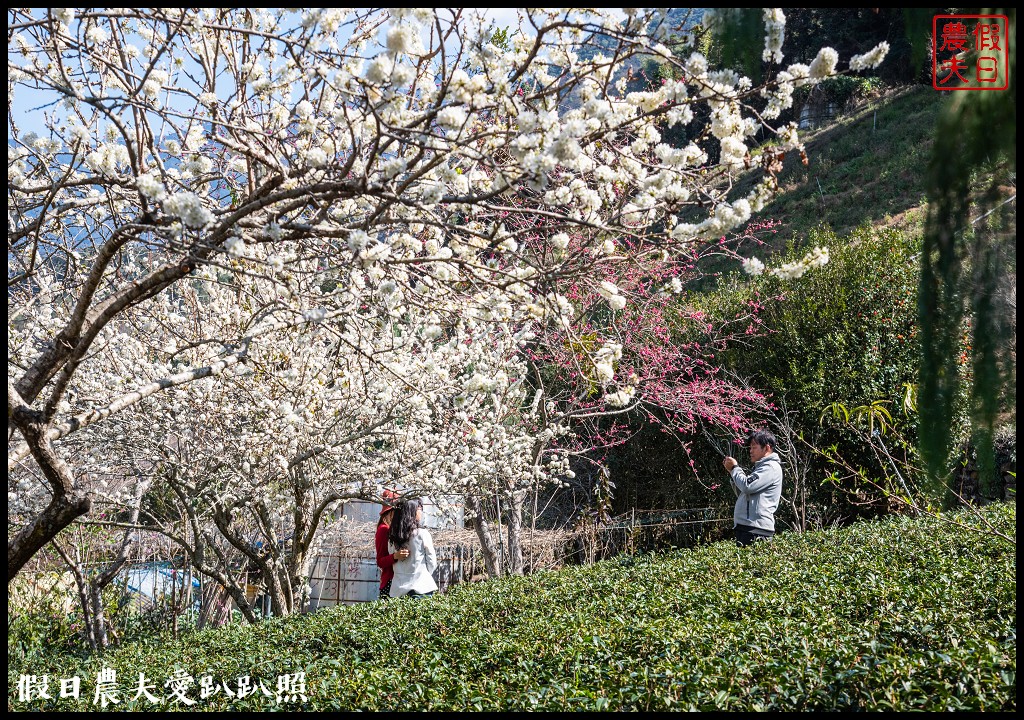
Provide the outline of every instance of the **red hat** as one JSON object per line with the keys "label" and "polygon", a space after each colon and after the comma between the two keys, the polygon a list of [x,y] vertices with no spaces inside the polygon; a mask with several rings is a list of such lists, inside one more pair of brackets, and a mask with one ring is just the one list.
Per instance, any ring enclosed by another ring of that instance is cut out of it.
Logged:
{"label": "red hat", "polygon": [[382,495],[383,501],[380,513],[381,516],[387,512],[395,509],[395,502],[400,499],[399,493],[389,490],[383,490]]}

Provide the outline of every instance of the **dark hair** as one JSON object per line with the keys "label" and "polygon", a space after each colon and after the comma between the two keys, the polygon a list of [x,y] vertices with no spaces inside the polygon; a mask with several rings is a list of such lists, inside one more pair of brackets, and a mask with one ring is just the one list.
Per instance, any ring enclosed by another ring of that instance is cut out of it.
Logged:
{"label": "dark hair", "polygon": [[417,518],[417,510],[422,507],[422,499],[410,499],[399,502],[390,526],[389,539],[397,548],[402,548],[407,546],[414,532],[418,527]]}
{"label": "dark hair", "polygon": [[765,429],[758,429],[750,432],[748,440],[750,442],[754,442],[763,447],[771,447],[773,451],[776,449],[777,445],[776,439],[773,433]]}

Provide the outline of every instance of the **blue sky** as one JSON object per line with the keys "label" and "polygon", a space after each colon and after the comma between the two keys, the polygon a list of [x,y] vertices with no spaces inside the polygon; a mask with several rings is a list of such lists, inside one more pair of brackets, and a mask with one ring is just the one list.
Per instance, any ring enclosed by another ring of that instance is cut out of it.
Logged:
{"label": "blue sky", "polygon": [[[46,134],[42,113],[46,111],[61,112],[59,98],[54,94],[38,91],[30,92],[23,86],[18,86],[11,103],[11,114],[22,133],[34,132],[41,136]],[[504,27],[513,30],[519,27],[521,9],[513,8],[466,8],[467,11],[479,11],[487,18],[493,21],[496,27]],[[23,64],[25,60],[17,50],[9,47],[9,60],[16,64]],[[10,116],[8,122],[8,136],[10,141],[11,133]],[[525,23],[524,31],[528,33],[530,29],[529,23]],[[620,10],[615,13],[621,14]]]}

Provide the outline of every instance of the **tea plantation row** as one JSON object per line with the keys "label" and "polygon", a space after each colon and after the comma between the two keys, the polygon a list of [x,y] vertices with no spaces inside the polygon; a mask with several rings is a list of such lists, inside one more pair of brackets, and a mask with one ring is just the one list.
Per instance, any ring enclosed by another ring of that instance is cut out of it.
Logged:
{"label": "tea plantation row", "polygon": [[[132,643],[98,658],[48,657],[42,667],[9,667],[9,708],[18,710],[55,709],[101,710],[104,697],[97,694],[97,674],[108,667],[116,677],[98,688],[106,692],[107,710],[394,710],[665,710],[1014,710],[1016,706],[1016,546],[1004,539],[935,519],[891,518],[832,531],[781,535],[772,542],[742,550],[725,541],[697,549],[608,561],[589,566],[457,587],[447,594],[423,601],[404,600],[336,608],[306,616],[204,632],[176,644]],[[1015,541],[1015,504],[986,507],[984,518]],[[966,513],[946,518],[977,527],[979,522]],[[80,679],[78,699],[72,697],[74,676]],[[32,699],[18,701],[19,690]]]}

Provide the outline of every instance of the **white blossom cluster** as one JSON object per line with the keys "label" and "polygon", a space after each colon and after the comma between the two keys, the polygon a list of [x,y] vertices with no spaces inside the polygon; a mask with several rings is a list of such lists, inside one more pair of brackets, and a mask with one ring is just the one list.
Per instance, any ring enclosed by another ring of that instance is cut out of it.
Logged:
{"label": "white blossom cluster", "polygon": [[194,193],[186,191],[174,194],[166,199],[164,203],[164,210],[170,215],[179,219],[185,226],[193,228],[202,228],[211,222],[213,218],[212,212],[205,207],[201,199]]}
{"label": "white blossom cluster", "polygon": [[608,301],[609,307],[613,310],[622,310],[626,304],[625,298],[621,295],[617,286],[613,283],[603,279],[599,284],[598,291],[601,297]]}
{"label": "white blossom cluster", "polygon": [[765,39],[765,46],[762,56],[764,62],[781,63],[783,59],[782,48],[784,42],[785,16],[780,8],[765,8],[763,14],[766,32]]}
{"label": "white blossom cluster", "polygon": [[[828,264],[830,258],[828,248],[815,247],[799,260],[784,264],[777,268],[772,268],[769,273],[783,280],[792,280],[802,277],[808,270]],[[754,276],[764,273],[766,269],[765,263],[755,257],[743,259],[742,268],[748,274]]]}
{"label": "white blossom cluster", "polygon": [[809,68],[808,73],[811,79],[818,80],[825,79],[835,74],[837,63],[838,65],[838,53],[833,49],[829,47],[825,47],[820,50],[811,64]]}
{"label": "white blossom cluster", "polygon": [[162,182],[152,173],[144,173],[139,176],[137,180],[137,186],[141,194],[147,198],[158,202],[166,199],[166,189]]}
{"label": "white blossom cluster", "polygon": [[85,159],[87,166],[95,172],[110,178],[117,177],[121,169],[129,164],[129,155],[127,149],[124,145],[115,143],[104,143],[88,154]]}
{"label": "white blossom cluster", "polygon": [[622,408],[628,406],[634,401],[636,394],[636,387],[632,385],[625,385],[613,392],[607,393],[604,398],[606,405],[612,408]]}
{"label": "white blossom cluster", "polygon": [[850,61],[849,66],[851,71],[859,71],[877,68],[887,55],[890,47],[888,42],[883,41],[867,53],[853,56]]}
{"label": "white blossom cluster", "polygon": [[750,275],[755,276],[762,274],[765,269],[765,264],[759,259],[755,257],[745,258],[742,262],[742,267],[744,272]]}

